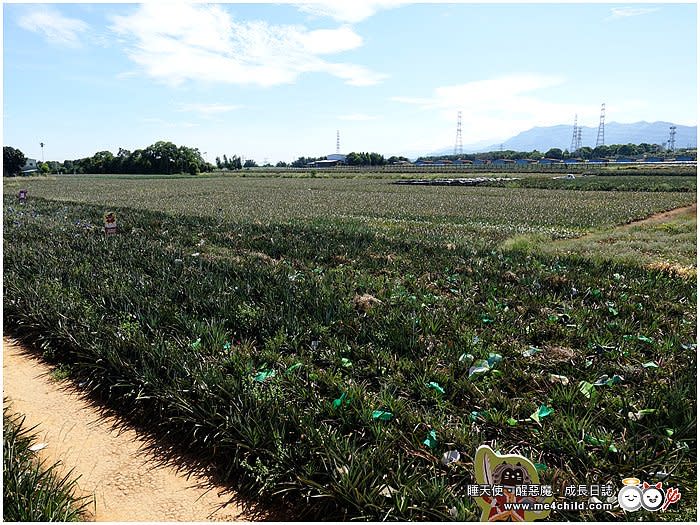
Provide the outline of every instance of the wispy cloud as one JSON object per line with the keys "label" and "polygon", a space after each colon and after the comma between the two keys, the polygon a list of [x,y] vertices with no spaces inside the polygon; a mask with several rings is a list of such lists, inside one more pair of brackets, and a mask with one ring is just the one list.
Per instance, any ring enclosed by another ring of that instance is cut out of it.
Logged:
{"label": "wispy cloud", "polygon": [[77,47],[81,45],[80,36],[89,29],[89,25],[85,22],[79,19],[65,17],[57,10],[51,7],[45,6],[33,8],[18,18],[18,25],[25,29],[42,35],[49,43],[71,47]]}
{"label": "wispy cloud", "polygon": [[339,120],[350,121],[368,121],[377,120],[379,117],[370,115],[365,114],[355,113],[353,114],[339,115],[338,118]]}
{"label": "wispy cloud", "polygon": [[139,6],[131,15],[114,17],[112,30],[123,39],[129,57],[153,78],[174,85],[190,80],[202,80],[221,83],[258,85],[265,87],[294,82],[300,74],[314,72],[324,72],[345,80],[348,84],[360,86],[376,84],[386,76],[359,65],[330,62],[320,57],[353,49],[362,45],[362,38],[346,25],[335,29],[309,30],[303,26],[273,25],[263,21],[235,21],[224,8],[218,5],[185,4],[167,5],[152,3]]}
{"label": "wispy cloud", "polygon": [[411,2],[404,0],[364,0],[344,1],[332,0],[318,1],[300,2],[296,5],[300,11],[316,16],[329,17],[341,22],[356,23],[366,19],[372,16],[379,11],[398,7]]}
{"label": "wispy cloud", "polygon": [[145,124],[157,125],[158,127],[175,128],[190,128],[199,126],[201,124],[186,121],[178,122],[164,119],[160,117],[143,117],[138,120],[142,123]]}
{"label": "wispy cloud", "polygon": [[611,15],[605,19],[608,20],[612,20],[637,16],[648,14],[659,10],[659,7],[616,7],[611,9]]}
{"label": "wispy cloud", "polygon": [[537,91],[563,84],[565,79],[557,76],[534,74],[513,74],[492,79],[480,80],[458,85],[438,87],[428,97],[407,97],[401,96],[391,97],[393,101],[416,106],[420,109],[438,111],[444,120],[456,119],[457,111],[462,111],[464,141],[469,141],[505,137],[534,126],[556,124],[572,119],[574,115],[597,115],[598,105],[587,106],[550,102],[544,97],[536,97]]}
{"label": "wispy cloud", "polygon": [[179,110],[185,112],[192,112],[199,113],[206,116],[215,115],[221,113],[229,112],[243,108],[243,105],[224,104],[210,103],[212,104],[194,103],[189,103],[185,104],[181,104]]}

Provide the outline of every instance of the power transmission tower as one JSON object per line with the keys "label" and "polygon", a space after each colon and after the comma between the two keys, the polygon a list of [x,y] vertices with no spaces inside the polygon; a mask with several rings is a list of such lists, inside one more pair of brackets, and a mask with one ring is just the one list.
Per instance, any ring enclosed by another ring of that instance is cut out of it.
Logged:
{"label": "power transmission tower", "polygon": [[581,149],[582,145],[582,128],[580,127],[578,127],[577,132],[577,138],[576,147],[576,151],[578,151]]}
{"label": "power transmission tower", "polygon": [[576,113],[574,121],[572,138],[571,143],[569,150],[572,154],[578,148],[576,148],[578,133],[577,119],[577,115]]}
{"label": "power transmission tower", "polygon": [[668,143],[668,147],[669,151],[674,152],[675,150],[675,144],[676,126],[670,126],[670,134]]}
{"label": "power transmission tower", "polygon": [[600,146],[605,144],[604,136],[605,120],[605,103],[603,103],[601,107],[601,111],[600,120],[596,142],[596,147]]}
{"label": "power transmission tower", "polygon": [[462,132],[462,112],[458,110],[457,119],[457,123],[456,138],[454,152],[455,155],[462,155],[463,151]]}

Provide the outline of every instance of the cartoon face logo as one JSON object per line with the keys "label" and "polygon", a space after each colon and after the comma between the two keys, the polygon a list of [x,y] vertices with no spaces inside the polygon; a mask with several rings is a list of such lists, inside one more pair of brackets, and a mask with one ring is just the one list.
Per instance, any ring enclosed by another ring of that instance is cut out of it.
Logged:
{"label": "cartoon face logo", "polygon": [[643,494],[641,489],[637,486],[632,485],[628,485],[623,487],[618,494],[618,502],[621,508],[628,512],[638,511],[642,505],[642,498]]}
{"label": "cartoon face logo", "polygon": [[664,502],[664,494],[661,489],[662,485],[660,482],[655,485],[649,485],[646,481],[643,485],[642,499],[641,504],[644,509],[650,511],[658,511],[662,506]]}
{"label": "cartoon face logo", "polygon": [[526,478],[529,482],[529,477],[525,468],[518,464],[514,466],[503,463],[501,466],[497,467],[494,473],[494,478],[498,478],[499,483],[506,486],[524,485]]}
{"label": "cartoon face logo", "polygon": [[[519,502],[525,500],[524,496],[516,494],[515,487],[526,485],[540,485],[539,476],[534,464],[528,459],[522,456],[514,454],[501,455],[486,445],[481,445],[477,450],[474,458],[475,476],[477,484],[492,486],[500,485],[504,487],[503,495],[488,495],[475,497],[475,502],[481,509],[481,521],[532,521],[545,518],[550,514],[550,509],[534,510],[527,510],[523,509],[515,510],[506,508],[505,503]],[[529,500],[547,504],[553,502],[553,496],[537,496]]]}

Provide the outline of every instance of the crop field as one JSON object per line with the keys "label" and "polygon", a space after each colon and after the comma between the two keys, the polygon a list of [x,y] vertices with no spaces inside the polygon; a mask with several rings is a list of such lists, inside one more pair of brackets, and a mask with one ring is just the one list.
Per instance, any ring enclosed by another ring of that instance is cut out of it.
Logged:
{"label": "crop field", "polygon": [[[517,452],[536,462],[541,480],[563,496],[564,485],[607,484],[622,487],[622,480],[631,476],[680,488],[683,499],[652,519],[693,521],[696,512],[697,422],[696,275],[581,255],[549,253],[506,242],[516,236],[531,236],[545,242],[597,233],[696,201],[695,186],[650,189],[640,182],[631,190],[504,187],[406,187],[381,177],[329,178],[238,177],[174,178],[69,177],[52,179],[4,180],[4,321],[7,330],[33,344],[48,360],[62,365],[77,385],[176,448],[193,453],[233,487],[246,494],[292,507],[298,519],[476,520],[480,512],[466,488],[474,482],[474,450],[484,443],[503,453]],[[611,511],[552,511],[554,520],[626,520],[619,507]],[[102,231],[102,215],[115,210],[120,233],[106,237]],[[26,205],[16,204],[19,185],[30,192]],[[446,465],[440,459],[455,449],[462,459]]]}
{"label": "crop field", "polygon": [[[31,195],[62,201],[93,203],[109,207],[121,206],[205,217],[214,217],[222,221],[239,221],[270,225],[298,222],[317,224],[352,224],[381,233],[449,238],[454,242],[466,242],[470,245],[499,242],[517,234],[538,233],[554,238],[574,237],[593,230],[644,218],[650,214],[695,202],[695,187],[684,177],[684,187],[692,187],[694,191],[571,191],[567,189],[532,189],[517,191],[513,188],[484,187],[468,188],[412,187],[390,184],[390,179],[371,177],[336,179],[266,177],[262,178],[239,177],[156,179],[126,177],[78,177],[55,179],[13,180],[5,184],[5,194],[16,194],[21,184]],[[646,188],[636,177],[596,177],[624,181],[631,187]]]}

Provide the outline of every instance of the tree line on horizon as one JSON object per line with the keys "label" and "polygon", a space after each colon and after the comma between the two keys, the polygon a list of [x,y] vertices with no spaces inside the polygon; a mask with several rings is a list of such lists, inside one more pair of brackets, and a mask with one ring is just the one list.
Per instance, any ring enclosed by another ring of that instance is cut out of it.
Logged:
{"label": "tree line on horizon", "polygon": [[[577,159],[587,160],[599,158],[634,157],[642,155],[647,156],[662,156],[670,153],[663,146],[656,144],[642,143],[637,145],[629,143],[629,144],[600,145],[593,148],[585,146],[573,152],[556,148],[551,148],[545,152],[541,152],[535,149],[530,152],[525,151],[503,150],[466,154],[460,154],[429,156],[418,157],[417,161],[460,160],[494,160],[498,159],[513,160],[525,159],[538,160],[545,158],[558,160]],[[686,153],[695,154],[696,148],[678,149],[674,153]]]}
{"label": "tree line on horizon", "polygon": [[[147,147],[130,151],[120,147],[116,156],[109,151],[99,151],[92,156],[74,160],[48,161],[37,164],[40,173],[71,174],[166,174],[211,172],[216,169],[236,170],[259,167],[253,159],[242,160],[239,155],[216,157],[216,164],[211,164],[204,159],[198,148],[177,145],[168,141],[159,141]],[[421,156],[416,161],[463,160],[494,160],[498,159],[513,160],[525,159],[536,160],[547,158],[559,160],[607,158],[645,156],[662,156],[669,153],[662,145],[642,143],[637,145],[633,144],[600,145],[594,148],[583,147],[574,152],[553,147],[543,153],[537,150],[531,152],[508,150],[456,155]],[[382,166],[411,161],[404,156],[392,156],[387,159],[381,154],[374,152],[351,152],[346,155],[345,164],[351,166]],[[3,176],[17,176],[27,161],[26,156],[18,149],[8,146],[3,146]],[[281,161],[276,164],[276,168],[306,168],[311,163],[327,159],[327,157],[301,157],[290,163]],[[697,159],[697,148],[676,149],[675,154],[687,154]],[[262,167],[273,167],[267,163]]]}
{"label": "tree line on horizon", "polygon": [[[185,146],[178,146],[168,141],[159,141],[147,147],[130,151],[120,147],[116,155],[109,151],[100,151],[89,157],[60,162],[56,161],[49,161],[38,163],[38,170],[43,173],[68,174],[114,174],[118,173],[139,174],[165,174],[186,173],[195,174],[208,171],[213,171],[214,166],[205,160],[198,149]],[[27,161],[26,157],[20,150],[4,145],[3,152],[4,167],[3,171],[5,176],[18,174]]]}

